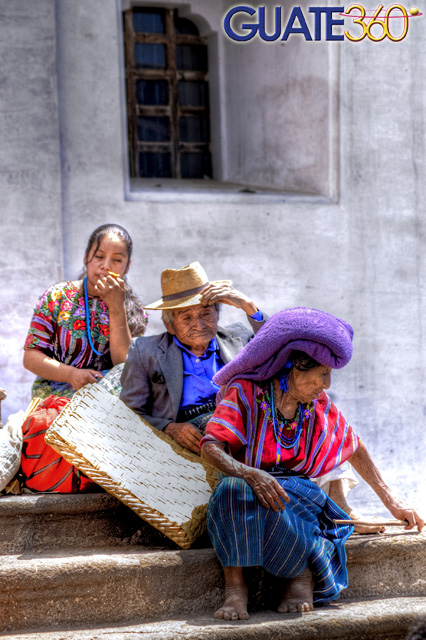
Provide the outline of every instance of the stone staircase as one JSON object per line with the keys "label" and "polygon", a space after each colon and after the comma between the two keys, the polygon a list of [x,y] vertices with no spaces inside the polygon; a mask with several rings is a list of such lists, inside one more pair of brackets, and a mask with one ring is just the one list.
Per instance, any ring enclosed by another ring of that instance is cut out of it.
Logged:
{"label": "stone staircase", "polygon": [[366,640],[405,639],[409,627],[416,618],[426,614],[426,535],[389,529],[387,534],[380,536],[353,536],[347,543],[348,566],[350,585],[339,600],[329,606],[304,614],[281,615],[263,610],[274,601],[274,583],[258,570],[249,571],[249,580],[254,596],[250,605],[253,612],[249,620],[233,623],[213,620],[212,613],[221,601],[223,593],[222,572],[206,535],[192,549],[183,551],[107,493],[80,495],[30,495],[0,498],[0,636],[24,640],[93,640],[106,637],[110,640],[222,640],[279,640],[283,639],[318,640]]}

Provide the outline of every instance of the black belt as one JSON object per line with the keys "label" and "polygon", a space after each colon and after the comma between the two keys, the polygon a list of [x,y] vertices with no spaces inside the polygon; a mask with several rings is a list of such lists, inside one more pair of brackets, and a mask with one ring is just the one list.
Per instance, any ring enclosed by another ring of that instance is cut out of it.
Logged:
{"label": "black belt", "polygon": [[179,410],[177,418],[177,422],[188,422],[194,419],[203,414],[209,413],[213,413],[216,407],[216,404],[214,400],[211,400],[206,403],[201,405],[190,405]]}
{"label": "black belt", "polygon": [[204,435],[208,421],[209,421],[216,407],[216,401],[212,400],[202,405],[191,405],[179,410],[177,418],[177,422],[188,422],[192,424]]}
{"label": "black belt", "polygon": [[306,479],[310,479],[307,475],[298,473],[290,469],[283,467],[278,466],[280,465],[276,465],[266,470],[269,474],[276,478],[283,478],[294,477]]}

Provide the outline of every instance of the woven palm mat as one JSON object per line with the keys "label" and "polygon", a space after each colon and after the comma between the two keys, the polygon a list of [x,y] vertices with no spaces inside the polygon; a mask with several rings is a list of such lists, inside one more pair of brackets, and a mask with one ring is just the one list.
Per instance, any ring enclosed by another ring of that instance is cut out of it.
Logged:
{"label": "woven palm mat", "polygon": [[217,473],[213,467],[201,462],[200,457],[183,448],[166,435],[154,428],[130,409],[117,397],[98,385],[92,384],[86,386],[76,393],[47,431],[45,441],[68,461],[133,510],[142,518],[161,531],[183,548],[189,548],[193,541],[206,530],[206,509],[212,490],[217,482]]}

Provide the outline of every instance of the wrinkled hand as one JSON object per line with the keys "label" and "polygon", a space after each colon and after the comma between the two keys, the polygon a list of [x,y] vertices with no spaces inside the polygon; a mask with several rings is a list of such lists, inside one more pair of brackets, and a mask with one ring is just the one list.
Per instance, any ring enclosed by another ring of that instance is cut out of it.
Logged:
{"label": "wrinkled hand", "polygon": [[288,503],[290,499],[285,491],[276,479],[265,471],[259,469],[247,468],[247,472],[243,476],[245,481],[249,484],[262,505],[267,508],[271,508],[276,512],[286,509],[284,503]]}
{"label": "wrinkled hand", "polygon": [[185,422],[183,423],[170,423],[165,427],[164,432],[177,442],[179,444],[185,448],[199,455],[200,455],[200,446],[199,444],[202,438],[202,435],[199,430],[190,423]]}
{"label": "wrinkled hand", "polygon": [[388,509],[395,518],[399,520],[405,520],[409,523],[404,528],[408,530],[416,526],[419,532],[423,529],[425,523],[423,519],[419,516],[415,510],[407,505],[405,505],[402,501],[396,500],[394,504],[388,505]]}
{"label": "wrinkled hand", "polygon": [[122,278],[118,278],[108,275],[99,280],[94,287],[100,299],[104,300],[110,311],[121,308],[124,304],[125,298],[125,283]]}
{"label": "wrinkled hand", "polygon": [[209,306],[218,303],[222,303],[242,309],[249,315],[253,315],[257,310],[257,308],[248,296],[237,290],[228,284],[209,284],[203,291],[200,301],[201,305]]}
{"label": "wrinkled hand", "polygon": [[91,383],[95,383],[104,376],[98,371],[90,369],[80,369],[75,367],[71,367],[72,371],[71,371],[69,380],[69,384],[77,391],[81,388],[87,384]]}

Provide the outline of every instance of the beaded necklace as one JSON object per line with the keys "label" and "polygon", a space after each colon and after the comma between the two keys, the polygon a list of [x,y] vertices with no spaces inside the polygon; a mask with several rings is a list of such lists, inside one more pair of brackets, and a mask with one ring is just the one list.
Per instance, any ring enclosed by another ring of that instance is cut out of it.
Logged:
{"label": "beaded necklace", "polygon": [[89,344],[93,352],[101,357],[103,354],[95,349],[92,339],[90,326],[89,311],[89,306],[87,288],[87,275],[83,282],[84,289],[85,307],[86,323],[86,327]]}
{"label": "beaded necklace", "polygon": [[[302,406],[299,402],[294,418],[290,420],[286,419],[276,407],[275,404],[273,381],[270,381],[270,402],[274,433],[277,443],[277,455],[276,464],[280,463],[282,448],[288,449],[297,448],[300,440],[304,420],[310,418],[313,413],[313,406],[309,404],[306,409],[302,410]],[[291,431],[295,429],[294,434],[289,437],[285,435],[284,431]],[[278,413],[280,417],[278,420]]]}

